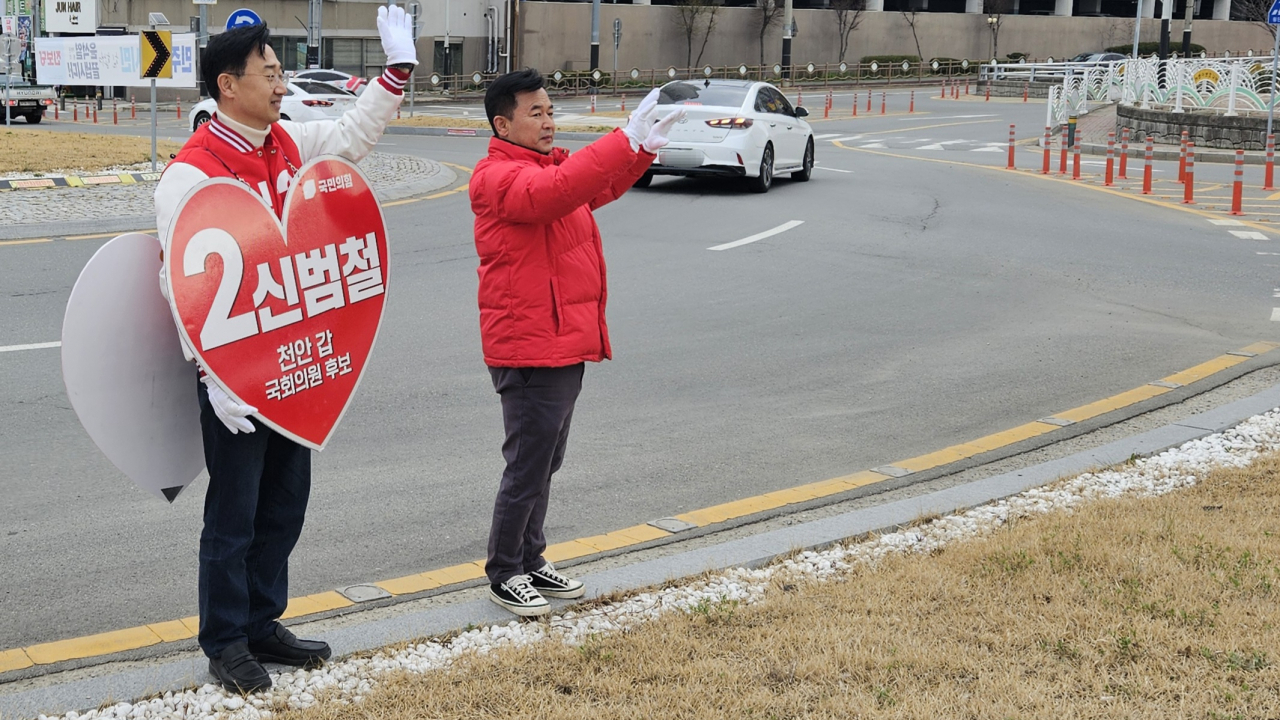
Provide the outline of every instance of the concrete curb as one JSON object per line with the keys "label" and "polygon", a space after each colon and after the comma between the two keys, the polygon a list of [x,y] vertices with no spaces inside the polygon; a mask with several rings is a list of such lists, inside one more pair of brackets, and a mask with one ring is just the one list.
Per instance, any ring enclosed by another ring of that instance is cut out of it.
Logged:
{"label": "concrete curb", "polygon": [[[1280,406],[1280,385],[1159,428],[1055,460],[930,493],[667,556],[595,572],[581,577],[591,590],[586,600],[621,591],[632,591],[704,572],[742,566],[757,567],[799,549],[820,549],[864,534],[894,530],[930,513],[949,513],[1004,498],[1067,476],[1153,454],[1182,443],[1226,429],[1250,417]],[[55,714],[95,707],[107,699],[131,699],[208,683],[205,659],[192,651],[158,659],[93,668],[92,677],[78,677],[62,683],[46,684],[39,679],[16,682],[9,693],[0,686],[0,717],[31,718],[40,713]],[[508,622],[512,617],[485,599],[460,600],[455,603],[347,625],[324,632],[337,656],[377,649],[395,642],[450,633],[471,624]],[[558,609],[570,603],[553,600]]]}

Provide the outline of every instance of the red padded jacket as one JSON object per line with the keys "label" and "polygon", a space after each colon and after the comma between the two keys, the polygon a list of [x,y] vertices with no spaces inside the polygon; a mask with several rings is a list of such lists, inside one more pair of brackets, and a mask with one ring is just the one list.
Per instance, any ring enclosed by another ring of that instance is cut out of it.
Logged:
{"label": "red padded jacket", "polygon": [[546,155],[497,138],[491,139],[488,156],[477,164],[468,188],[475,219],[475,243],[480,260],[478,295],[482,344],[486,364],[495,367],[562,367],[586,361],[597,362],[612,357],[606,322],[607,281],[600,234],[591,211],[622,196],[648,168],[656,156],[642,150],[636,153],[622,131],[614,131],[572,155],[558,147]]}

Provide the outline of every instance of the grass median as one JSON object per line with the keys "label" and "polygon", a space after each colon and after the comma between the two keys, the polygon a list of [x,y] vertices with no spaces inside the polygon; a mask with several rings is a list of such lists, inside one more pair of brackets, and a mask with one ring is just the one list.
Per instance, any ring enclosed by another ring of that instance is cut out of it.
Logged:
{"label": "grass median", "polygon": [[1280,612],[1280,458],[1269,455],[1244,469],[1219,469],[1193,487],[1161,496],[1092,501],[1073,511],[1019,520],[990,535],[951,544],[932,556],[892,555],[875,565],[858,565],[839,581],[773,587],[764,601],[749,605],[703,603],[689,613],[671,612],[630,632],[592,636],[579,647],[550,641],[468,657],[441,671],[394,677],[356,705],[322,702],[311,709],[284,713],[286,720],[404,720],[426,718],[715,718],[1280,718],[1279,630]]}
{"label": "grass median", "polygon": [[[19,130],[0,130],[0,176],[15,173],[77,173],[90,174],[112,168],[129,166],[150,161],[150,138],[50,131],[23,128]],[[167,161],[169,154],[177,152],[182,145],[168,141],[159,141],[157,147],[158,161]]]}

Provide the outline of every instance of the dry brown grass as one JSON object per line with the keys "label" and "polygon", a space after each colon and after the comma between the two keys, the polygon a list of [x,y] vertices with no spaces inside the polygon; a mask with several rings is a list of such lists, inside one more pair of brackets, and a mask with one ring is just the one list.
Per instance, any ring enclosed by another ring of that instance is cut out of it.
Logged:
{"label": "dry brown grass", "polygon": [[[489,125],[486,119],[476,119],[449,117],[421,115],[416,115],[412,117],[404,117],[391,121],[390,125],[396,125],[420,127],[463,128],[489,129]],[[565,132],[609,132],[615,128],[610,125],[573,125],[557,124],[557,130]]]}
{"label": "dry brown grass", "polygon": [[579,648],[552,642],[468,659],[445,671],[391,680],[358,706],[323,704],[281,720],[417,720],[425,718],[987,718],[1280,718],[1280,607],[1280,496],[1275,481],[1280,461],[1273,456],[1244,471],[1220,471],[1196,487],[1157,498],[1094,502],[1074,512],[1021,521],[991,536],[950,546],[932,557],[899,557],[853,571],[846,581],[774,588],[766,601],[750,606],[713,604],[687,615],[676,613],[623,635],[595,636]]}
{"label": "dry brown grass", "polygon": [[[24,128],[18,131],[0,129],[0,175],[11,173],[66,173],[71,172],[90,173],[109,168],[150,161],[150,138],[49,131]],[[167,160],[169,155],[178,151],[182,145],[168,141],[159,141],[157,147],[158,160]]]}

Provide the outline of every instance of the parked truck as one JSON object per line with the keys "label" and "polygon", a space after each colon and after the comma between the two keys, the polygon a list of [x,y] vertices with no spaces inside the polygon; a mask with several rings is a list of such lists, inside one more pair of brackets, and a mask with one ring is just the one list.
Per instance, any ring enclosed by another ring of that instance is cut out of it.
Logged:
{"label": "parked truck", "polygon": [[22,117],[30,124],[40,123],[47,109],[53,106],[57,99],[54,87],[35,85],[18,75],[6,76],[0,73],[0,101],[4,105],[7,116],[6,120]]}

